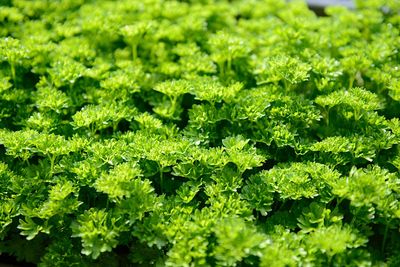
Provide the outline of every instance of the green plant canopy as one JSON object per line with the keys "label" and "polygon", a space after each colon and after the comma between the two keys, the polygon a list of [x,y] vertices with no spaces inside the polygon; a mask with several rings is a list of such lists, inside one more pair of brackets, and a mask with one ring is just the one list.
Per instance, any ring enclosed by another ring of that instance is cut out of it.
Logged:
{"label": "green plant canopy", "polygon": [[400,2],[396,0],[359,0],[353,10],[338,6],[326,8],[324,17],[318,17],[301,1],[267,0],[0,0],[0,254],[40,266],[188,266],[400,266]]}

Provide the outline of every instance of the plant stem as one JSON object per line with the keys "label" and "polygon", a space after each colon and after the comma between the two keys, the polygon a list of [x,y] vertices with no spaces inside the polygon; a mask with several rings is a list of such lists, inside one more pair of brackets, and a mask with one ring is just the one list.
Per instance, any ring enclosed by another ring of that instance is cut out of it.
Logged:
{"label": "plant stem", "polygon": [[355,75],[351,75],[353,76],[349,79],[349,88],[350,90],[353,86],[355,79]]}
{"label": "plant stem", "polygon": [[337,200],[335,207],[333,210],[334,211],[338,210],[339,206],[343,200],[343,198],[341,198]]}
{"label": "plant stem", "polygon": [[221,78],[225,78],[225,62],[223,62],[225,61],[221,62],[217,65],[219,65],[220,73]]}
{"label": "plant stem", "polygon": [[137,45],[138,44],[134,43],[132,45],[132,55],[133,61],[136,61],[137,57]]}
{"label": "plant stem", "polygon": [[232,63],[232,59],[230,58],[228,58],[227,63],[227,71],[230,71],[231,73]]}
{"label": "plant stem", "polygon": [[360,211],[361,208],[357,208],[357,209],[354,215],[353,216],[352,220],[350,224],[352,226],[354,226],[355,221],[356,221],[357,216]]}
{"label": "plant stem", "polygon": [[14,83],[14,85],[17,89],[16,73],[15,65],[14,64],[10,64],[11,73],[12,79]]}
{"label": "plant stem", "polygon": [[163,172],[161,168],[160,169],[160,191],[163,192],[164,183],[163,180]]}
{"label": "plant stem", "polygon": [[327,126],[329,126],[330,122],[330,110],[328,107],[326,110],[326,120],[325,118]]}
{"label": "plant stem", "polygon": [[161,194],[163,191],[164,183],[163,179],[164,181],[163,176],[163,169],[160,163],[157,163],[159,170],[160,186],[160,190]]}
{"label": "plant stem", "polygon": [[389,228],[389,224],[390,222],[388,221],[385,227],[385,229],[382,243],[381,248],[381,252],[384,253],[386,243],[387,239],[387,236]]}
{"label": "plant stem", "polygon": [[49,176],[52,177],[54,173],[55,162],[57,157],[56,155],[53,155],[49,157],[50,161],[50,171]]}

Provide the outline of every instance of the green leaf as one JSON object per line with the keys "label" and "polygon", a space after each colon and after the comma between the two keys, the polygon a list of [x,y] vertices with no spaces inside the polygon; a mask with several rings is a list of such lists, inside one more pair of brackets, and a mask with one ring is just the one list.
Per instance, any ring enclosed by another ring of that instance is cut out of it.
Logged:
{"label": "green leaf", "polygon": [[120,233],[117,223],[118,219],[112,217],[104,210],[100,210],[92,208],[92,209],[86,211],[77,218],[71,226],[73,233],[72,237],[77,237],[81,238],[83,248],[81,253],[90,256],[94,259],[98,258],[102,252],[110,251],[117,246],[118,242],[117,239]]}
{"label": "green leaf", "polygon": [[45,225],[40,225],[36,223],[32,220],[32,218],[27,217],[26,216],[25,221],[21,219],[19,221],[18,229],[22,230],[21,231],[21,235],[25,235],[27,240],[31,240],[33,239],[41,232],[48,234],[49,234],[50,230],[52,226],[47,225],[47,223],[43,224]]}

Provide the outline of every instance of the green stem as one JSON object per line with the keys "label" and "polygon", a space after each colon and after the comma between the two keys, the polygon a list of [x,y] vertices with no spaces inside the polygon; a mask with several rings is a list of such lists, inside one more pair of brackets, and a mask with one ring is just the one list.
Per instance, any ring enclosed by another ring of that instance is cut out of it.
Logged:
{"label": "green stem", "polygon": [[353,216],[352,220],[350,224],[352,225],[350,226],[354,226],[355,221],[359,212],[360,212],[360,208],[358,208]]}
{"label": "green stem", "polygon": [[68,93],[71,99],[73,104],[75,104],[79,102],[76,94],[74,91],[74,85],[73,83],[69,83],[68,89]]}
{"label": "green stem", "polygon": [[341,198],[337,200],[335,207],[333,210],[333,212],[339,209],[339,206],[343,200],[343,198]]}
{"label": "green stem", "polygon": [[231,71],[232,69],[232,60],[230,57],[227,61],[227,71]]}
{"label": "green stem", "polygon": [[218,64],[219,66],[221,78],[225,78],[225,63],[224,61]]}
{"label": "green stem", "polygon": [[326,118],[325,118],[327,126],[329,126],[330,122],[330,110],[328,107],[326,110]]}
{"label": "green stem", "polygon": [[106,210],[110,209],[109,208],[109,206],[110,202],[108,198],[107,197],[106,204]]}
{"label": "green stem", "polygon": [[95,137],[96,133],[97,125],[94,123],[93,123],[89,125],[89,129],[90,131],[91,137]]}
{"label": "green stem", "polygon": [[282,79],[284,86],[285,90],[288,90],[288,84],[286,79]]}
{"label": "green stem", "polygon": [[294,88],[294,84],[293,84],[287,80],[285,79],[283,79],[283,82],[285,90],[288,91],[292,90]]}
{"label": "green stem", "polygon": [[356,109],[354,109],[354,119],[357,121],[361,118],[360,113],[361,113],[360,110]]}
{"label": "green stem", "polygon": [[31,166],[30,161],[29,163],[29,158],[23,160],[24,162],[27,166]]}
{"label": "green stem", "polygon": [[388,232],[389,228],[389,224],[390,222],[389,220],[386,224],[384,234],[382,243],[381,248],[381,252],[384,253],[386,243],[387,239]]}
{"label": "green stem", "polygon": [[162,193],[163,191],[164,183],[163,179],[164,181],[163,176],[163,172],[161,168],[160,169],[160,187]]}
{"label": "green stem", "polygon": [[137,57],[137,45],[138,44],[134,43],[132,45],[132,55],[133,61],[136,61]]}
{"label": "green stem", "polygon": [[12,79],[14,83],[15,87],[17,87],[16,75],[16,71],[15,66],[14,64],[10,64],[11,73]]}
{"label": "green stem", "polygon": [[50,161],[50,171],[49,176],[52,177],[54,173],[55,162],[57,157],[56,155],[53,155],[49,157]]}
{"label": "green stem", "polygon": [[114,121],[113,124],[113,133],[116,133],[118,129],[118,127],[119,121]]}
{"label": "green stem", "polygon": [[257,82],[258,87],[260,85],[262,85],[270,83],[271,82],[264,80],[266,81],[263,81]]}
{"label": "green stem", "polygon": [[353,86],[355,79],[355,75],[351,75],[353,76],[349,79],[349,88],[350,90]]}

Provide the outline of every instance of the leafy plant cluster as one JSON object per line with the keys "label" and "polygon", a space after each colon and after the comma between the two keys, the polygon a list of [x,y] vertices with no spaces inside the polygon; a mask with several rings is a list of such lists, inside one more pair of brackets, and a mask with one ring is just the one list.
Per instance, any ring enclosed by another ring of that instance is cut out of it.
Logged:
{"label": "leafy plant cluster", "polygon": [[19,260],[44,266],[400,266],[400,260],[400,3],[396,0],[359,0],[356,11],[340,7],[327,7],[325,17],[317,17],[302,1],[266,0],[195,0],[177,1],[155,0],[33,0],[2,0],[0,15],[0,253],[15,256]]}

